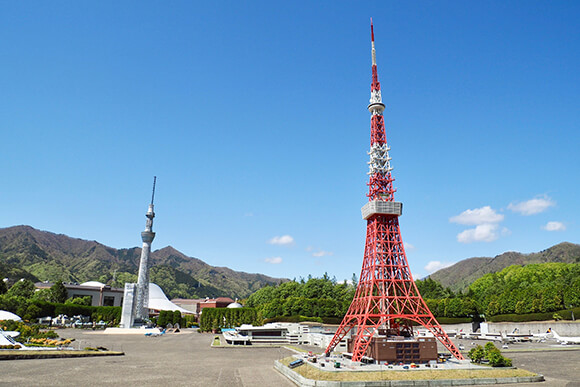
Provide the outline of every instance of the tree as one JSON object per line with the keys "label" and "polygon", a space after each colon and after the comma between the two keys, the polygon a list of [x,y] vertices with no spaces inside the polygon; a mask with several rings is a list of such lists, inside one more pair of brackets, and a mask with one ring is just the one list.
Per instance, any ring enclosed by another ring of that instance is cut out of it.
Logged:
{"label": "tree", "polygon": [[68,293],[66,288],[61,280],[59,280],[52,285],[50,289],[52,297],[52,302],[59,303],[63,303],[67,300],[68,296]]}
{"label": "tree", "polygon": [[159,312],[158,320],[157,321],[157,325],[161,327],[165,327],[170,321],[168,321],[168,317],[167,312],[162,310],[162,311]]}
{"label": "tree", "polygon": [[0,295],[5,294],[8,290],[8,289],[4,280],[0,279]]}
{"label": "tree", "polygon": [[68,299],[64,302],[67,304],[73,304],[77,305],[90,306],[92,305],[92,301],[91,296],[85,296],[83,297],[76,297]]}
{"label": "tree", "polygon": [[34,293],[35,287],[33,282],[27,279],[22,279],[17,282],[8,290],[7,295],[12,296],[18,296],[27,298],[31,298]]}
{"label": "tree", "polygon": [[33,298],[33,299],[37,300],[41,300],[47,302],[52,302],[52,293],[50,289],[39,289],[34,293]]}
{"label": "tree", "polygon": [[456,296],[449,288],[445,289],[440,283],[428,277],[424,280],[416,280],[415,282],[419,291],[419,292],[424,299],[432,299],[451,298]]}
{"label": "tree", "polygon": [[179,326],[182,326],[182,316],[180,311],[176,310],[177,311],[173,311],[172,320],[173,324],[179,324]]}

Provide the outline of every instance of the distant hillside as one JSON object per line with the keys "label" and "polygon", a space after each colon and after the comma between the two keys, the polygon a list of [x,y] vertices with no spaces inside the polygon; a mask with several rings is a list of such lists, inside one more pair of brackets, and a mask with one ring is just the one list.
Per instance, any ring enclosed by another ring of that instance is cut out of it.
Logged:
{"label": "distant hillside", "polygon": [[[7,228],[0,228],[0,278],[9,278],[15,280],[22,278],[44,281],[82,282],[96,280],[117,287],[123,287],[125,282],[136,282],[141,248],[119,249],[110,248],[95,241],[89,241],[38,230],[28,226],[16,226]],[[187,256],[170,246],[169,246],[152,252],[150,260],[150,279],[161,287],[169,297],[189,297],[224,296],[244,298],[262,287],[286,281],[286,279],[273,278],[260,274],[252,274],[235,271],[225,267],[213,267],[198,259]]]}
{"label": "distant hillside", "polygon": [[511,265],[525,265],[535,263],[557,262],[568,263],[576,263],[580,262],[580,245],[567,242],[563,242],[550,248],[537,253],[525,254],[517,252],[507,252],[492,258],[490,257],[476,257],[463,260],[449,267],[440,270],[430,275],[430,278],[441,283],[445,287],[449,287],[455,292],[464,290],[477,279],[488,273],[497,272]]}

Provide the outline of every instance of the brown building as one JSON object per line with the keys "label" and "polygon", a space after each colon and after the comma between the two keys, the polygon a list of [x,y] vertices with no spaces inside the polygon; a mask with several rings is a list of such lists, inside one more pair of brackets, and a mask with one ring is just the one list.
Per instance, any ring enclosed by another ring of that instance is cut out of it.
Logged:
{"label": "brown building", "polygon": [[[365,355],[378,361],[385,361],[391,363],[426,363],[432,360],[437,360],[438,355],[437,350],[437,343],[435,337],[398,337],[374,336],[371,341]],[[348,351],[352,353],[353,343],[353,339],[348,339],[347,345]]]}
{"label": "brown building", "polygon": [[[122,304],[124,293],[124,289],[120,288],[112,288],[111,286],[95,281],[91,281],[80,284],[64,283],[63,284],[67,290],[67,298],[85,297],[90,296],[92,306],[121,306]],[[47,282],[39,282],[35,284],[36,289],[50,289],[53,283]]]}
{"label": "brown building", "polygon": [[214,299],[207,298],[203,299],[172,299],[171,302],[198,315],[200,314],[203,308],[224,308],[233,303],[234,303],[234,300],[228,297],[219,297]]}

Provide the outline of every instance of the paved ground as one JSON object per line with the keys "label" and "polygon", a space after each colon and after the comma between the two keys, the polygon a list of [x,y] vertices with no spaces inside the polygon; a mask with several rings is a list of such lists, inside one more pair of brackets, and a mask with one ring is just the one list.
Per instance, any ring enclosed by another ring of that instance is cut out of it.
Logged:
{"label": "paved ground", "polygon": [[[293,384],[272,368],[274,360],[289,356],[291,352],[282,348],[211,348],[210,343],[215,335],[191,333],[168,334],[162,337],[146,337],[139,335],[108,335],[81,330],[70,329],[58,332],[63,337],[76,337],[75,347],[104,346],[113,350],[123,350],[127,355],[116,357],[0,361],[0,386],[100,386],[104,385],[149,386],[155,385],[190,386],[257,386],[261,387],[276,386],[293,386]],[[512,344],[504,354],[512,359],[515,366],[543,374],[546,378],[546,383],[519,384],[518,387],[580,387],[580,347],[565,351],[552,344]],[[519,352],[534,349],[558,349],[549,351]],[[470,348],[472,342],[464,342],[466,349]]]}
{"label": "paved ground", "polygon": [[[508,344],[509,349],[501,349],[503,355],[512,359],[514,366],[544,375],[546,383],[517,384],[518,387],[546,386],[555,387],[580,387],[580,346],[561,346],[553,341],[549,341],[544,343],[530,342],[525,342]],[[462,344],[467,351],[478,344],[484,346],[487,341],[463,339],[464,340],[452,339],[457,345]],[[495,345],[499,348],[501,348],[501,344],[496,342]],[[504,386],[515,386],[513,384]],[[442,348],[437,348],[442,352]]]}
{"label": "paved ground", "polygon": [[73,337],[77,339],[76,346],[104,346],[113,350],[123,350],[126,356],[82,358],[20,360],[0,361],[0,386],[91,386],[114,385],[137,386],[263,386],[295,386],[290,381],[273,369],[274,360],[288,356],[291,352],[282,348],[246,348],[222,349],[209,347],[214,335],[193,333],[166,334],[162,337],[147,337],[139,335],[107,335],[79,330],[71,329],[59,332],[60,337]]}
{"label": "paved ground", "polygon": [[541,386],[560,387],[580,387],[580,348],[573,351],[532,352],[523,352],[505,353],[505,356],[511,358],[515,366],[542,374],[547,379],[545,383],[518,384],[519,387],[537,387]]}

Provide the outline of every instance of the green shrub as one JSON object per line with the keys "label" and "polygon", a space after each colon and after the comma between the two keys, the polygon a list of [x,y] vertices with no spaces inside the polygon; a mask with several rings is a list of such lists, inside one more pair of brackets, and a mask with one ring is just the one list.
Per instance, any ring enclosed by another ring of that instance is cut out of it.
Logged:
{"label": "green shrub", "polygon": [[183,321],[184,327],[199,327],[199,324],[195,315],[191,314],[187,314],[183,315]]}
{"label": "green shrub", "polygon": [[468,352],[468,356],[471,360],[472,362],[476,363],[480,363],[481,361],[485,356],[485,352],[484,348],[480,345],[477,345],[477,346],[473,348]]}
{"label": "green shrub", "polygon": [[93,312],[91,316],[93,322],[97,322],[102,321],[106,322],[110,325],[117,325],[120,321],[121,317],[122,309],[121,307],[111,306],[99,306],[97,307],[93,307]]}
{"label": "green shrub", "polygon": [[493,342],[488,342],[485,346],[485,358],[488,358],[489,364],[493,367],[506,367],[512,365],[511,359],[502,356],[500,350],[495,346]]}

